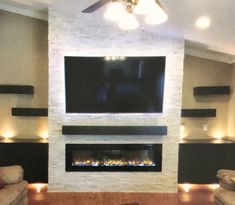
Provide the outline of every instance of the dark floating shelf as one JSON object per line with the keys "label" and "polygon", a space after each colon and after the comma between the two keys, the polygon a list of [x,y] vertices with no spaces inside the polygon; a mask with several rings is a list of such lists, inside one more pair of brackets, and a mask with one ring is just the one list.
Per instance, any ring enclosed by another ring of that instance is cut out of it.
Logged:
{"label": "dark floating shelf", "polygon": [[3,94],[34,94],[34,87],[30,85],[0,85],[0,93]]}
{"label": "dark floating shelf", "polygon": [[62,128],[62,134],[65,135],[167,135],[167,126],[67,126],[63,125]]}
{"label": "dark floating shelf", "polygon": [[36,116],[41,117],[48,116],[48,109],[46,108],[12,108],[12,116],[23,116],[34,117],[32,116],[38,117]]}
{"label": "dark floating shelf", "polygon": [[230,86],[205,86],[203,87],[194,87],[193,91],[194,95],[223,95],[230,94]]}
{"label": "dark floating shelf", "polygon": [[181,117],[216,117],[216,109],[182,109],[181,112]]}

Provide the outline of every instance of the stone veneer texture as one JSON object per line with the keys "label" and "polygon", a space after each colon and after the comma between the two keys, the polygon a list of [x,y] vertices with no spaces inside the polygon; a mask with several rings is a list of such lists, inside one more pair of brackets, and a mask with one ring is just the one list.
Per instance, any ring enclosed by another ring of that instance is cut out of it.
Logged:
{"label": "stone veneer texture", "polygon": [[[90,17],[87,17],[85,25],[80,13],[74,14],[67,14],[50,9],[49,14],[49,137],[49,191],[88,192],[177,192],[178,150],[180,127],[181,100],[182,90],[183,65],[184,51],[184,41],[180,39],[169,38],[139,29],[129,32],[122,31],[115,27],[110,25],[100,25]],[[64,70],[64,56],[166,56],[165,84],[164,97],[164,105],[162,114],[65,114],[65,93]],[[162,172],[65,172],[65,143],[93,143],[97,144],[108,143],[124,144],[125,143],[163,143],[163,157]],[[144,125],[148,126],[159,125],[166,125],[168,128],[168,136],[63,136],[61,130],[61,125],[84,125],[127,126]]]}

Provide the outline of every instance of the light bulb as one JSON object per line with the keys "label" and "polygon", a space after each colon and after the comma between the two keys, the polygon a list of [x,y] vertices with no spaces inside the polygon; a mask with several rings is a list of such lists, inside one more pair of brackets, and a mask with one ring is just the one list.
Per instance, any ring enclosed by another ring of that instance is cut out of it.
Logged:
{"label": "light bulb", "polygon": [[183,189],[185,192],[189,192],[191,188],[191,184],[183,184]]}
{"label": "light bulb", "polygon": [[195,23],[196,27],[201,29],[205,29],[209,27],[210,25],[210,19],[208,17],[204,16],[202,17],[201,17],[198,19],[197,20]]}
{"label": "light bulb", "polygon": [[167,14],[165,12],[159,5],[155,3],[149,10],[147,15],[145,19],[145,21],[146,23],[151,25],[164,23],[168,18]]}
{"label": "light bulb", "polygon": [[47,184],[40,183],[36,183],[32,185],[34,186],[37,193],[40,193],[42,190],[43,189],[47,187]]}
{"label": "light bulb", "polygon": [[13,137],[14,135],[14,133],[10,131],[7,131],[2,134],[2,135],[5,139],[9,139]]}
{"label": "light bulb", "polygon": [[154,0],[139,0],[137,4],[134,8],[134,13],[136,14],[143,15],[147,15],[154,4],[156,4]]}
{"label": "light bulb", "polygon": [[146,15],[145,20],[146,23],[151,25],[164,23],[168,18],[167,14],[165,12],[161,6],[154,0],[139,0],[138,4],[137,5],[134,9],[134,13],[142,15]]}
{"label": "light bulb", "polygon": [[104,18],[108,19],[106,20],[115,21],[119,21],[122,16],[125,15],[126,12],[123,4],[119,2],[112,2],[107,9],[104,14]]}
{"label": "light bulb", "polygon": [[131,30],[135,29],[139,27],[139,23],[134,15],[130,13],[126,13],[122,19],[120,21],[118,25],[119,28],[126,30]]}
{"label": "light bulb", "polygon": [[41,134],[41,138],[43,138],[45,140],[49,139],[48,138],[48,132],[45,132]]}
{"label": "light bulb", "polygon": [[218,140],[223,140],[221,139],[225,136],[224,135],[222,132],[218,131],[216,132],[212,135],[213,137],[214,138]]}

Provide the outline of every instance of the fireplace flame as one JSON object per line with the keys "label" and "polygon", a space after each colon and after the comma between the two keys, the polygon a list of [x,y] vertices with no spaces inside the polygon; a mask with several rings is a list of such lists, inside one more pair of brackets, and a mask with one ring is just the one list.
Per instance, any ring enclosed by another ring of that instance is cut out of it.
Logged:
{"label": "fireplace flame", "polygon": [[121,160],[109,159],[105,159],[100,161],[98,160],[88,160],[84,161],[78,160],[74,160],[74,163],[73,161],[72,166],[156,166],[156,165],[153,161],[149,160],[140,160],[134,161],[136,160],[130,161]]}

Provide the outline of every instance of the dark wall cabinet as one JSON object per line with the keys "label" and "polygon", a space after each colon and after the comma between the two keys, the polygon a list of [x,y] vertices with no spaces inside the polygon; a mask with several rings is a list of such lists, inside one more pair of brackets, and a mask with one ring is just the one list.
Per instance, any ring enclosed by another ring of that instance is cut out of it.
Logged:
{"label": "dark wall cabinet", "polygon": [[48,144],[46,143],[17,143],[13,142],[15,143],[0,143],[0,166],[19,165],[21,165],[24,169],[24,179],[28,181],[30,183],[42,182],[47,183],[48,181]]}
{"label": "dark wall cabinet", "polygon": [[235,143],[223,144],[211,144],[207,143],[203,144],[185,143],[179,144],[179,165],[178,182],[181,183],[207,184],[212,183],[218,183],[216,176],[217,170],[222,169],[235,169]]}
{"label": "dark wall cabinet", "polygon": [[[221,144],[199,143],[181,143],[179,146],[179,163],[178,182],[181,183],[207,184],[212,183],[217,183],[216,174],[219,169],[235,169],[235,143]],[[42,182],[47,183],[48,181],[48,143],[0,143],[0,166],[4,166],[13,165],[19,164],[23,166],[24,170],[24,178],[30,183]]]}

